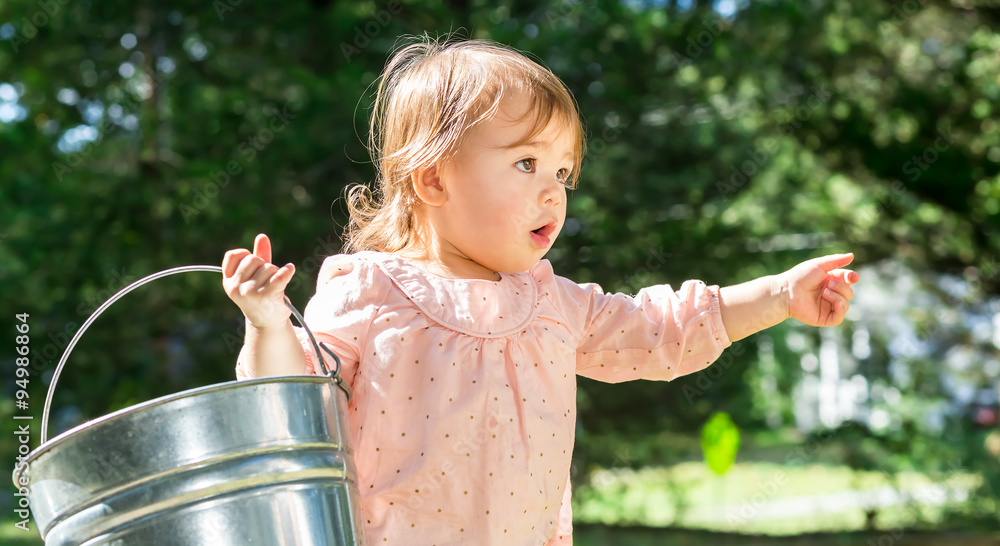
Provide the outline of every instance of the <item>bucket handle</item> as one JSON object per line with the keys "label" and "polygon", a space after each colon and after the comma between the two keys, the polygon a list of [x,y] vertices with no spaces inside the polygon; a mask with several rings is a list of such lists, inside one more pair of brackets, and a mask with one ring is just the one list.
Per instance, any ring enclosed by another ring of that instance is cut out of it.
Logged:
{"label": "bucket handle", "polygon": [[[222,273],[222,268],[218,266],[206,265],[192,265],[172,268],[149,275],[134,282],[119,291],[106,301],[94,312],[90,316],[72,338],[55,369],[47,394],[42,417],[41,438],[41,444],[46,443],[50,410],[55,388],[64,366],[71,352],[82,335],[97,318],[102,313],[115,302],[126,294],[143,285],[163,277],[185,272],[204,271]],[[318,343],[299,312],[285,295],[284,302],[298,322],[305,330],[318,356],[322,374],[331,378],[346,394],[349,400],[352,394],[350,386],[346,384],[340,376],[341,362],[337,355],[323,343]],[[336,363],[335,369],[330,371],[322,354],[323,350],[330,355]]]}

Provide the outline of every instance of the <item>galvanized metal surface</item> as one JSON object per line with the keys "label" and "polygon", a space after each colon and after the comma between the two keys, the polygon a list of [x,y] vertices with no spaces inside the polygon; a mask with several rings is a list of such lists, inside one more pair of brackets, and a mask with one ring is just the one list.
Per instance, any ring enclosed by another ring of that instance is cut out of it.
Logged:
{"label": "galvanized metal surface", "polygon": [[177,546],[246,544],[299,545],[361,544],[363,528],[352,514],[359,514],[351,453],[343,441],[347,432],[345,394],[326,377],[300,377],[270,378],[228,383],[187,391],[134,406],[70,430],[42,446],[29,459],[32,511],[47,546],[132,544]]}
{"label": "galvanized metal surface", "polygon": [[[76,427],[40,445],[14,473],[14,484],[27,472],[32,513],[47,546],[95,545],[222,546],[247,544],[317,546],[365,544],[347,422],[347,393],[331,376],[285,376],[226,383],[194,389],[133,406]],[[117,296],[141,284],[139,280]],[[114,301],[113,297],[92,318]],[[53,379],[47,402],[51,402]]]}

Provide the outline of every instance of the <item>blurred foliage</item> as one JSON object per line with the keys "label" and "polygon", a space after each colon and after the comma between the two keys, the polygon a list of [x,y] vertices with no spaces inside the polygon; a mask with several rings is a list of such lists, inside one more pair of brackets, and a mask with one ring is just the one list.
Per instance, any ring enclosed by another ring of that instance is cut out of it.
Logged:
{"label": "blurred foliage", "polygon": [[[451,32],[508,43],[546,63],[572,88],[587,123],[589,152],[565,230],[549,256],[561,275],[632,294],[644,285],[700,278],[721,286],[772,273],[819,254],[853,250],[858,266],[891,259],[913,271],[974,281],[972,295],[935,304],[973,304],[999,295],[1000,129],[994,115],[1000,83],[1000,10],[989,0],[860,1],[500,0],[246,2],[5,0],[0,6],[0,93],[0,153],[0,283],[4,292],[0,330],[13,333],[14,313],[30,313],[32,344],[31,412],[40,417],[45,386],[70,337],[97,306],[129,282],[159,270],[196,263],[219,264],[226,249],[249,246],[258,231],[271,235],[277,263],[296,262],[298,271],[288,296],[303,309],[323,257],[340,251],[344,187],[374,178],[364,143],[372,83],[401,35]],[[54,431],[138,402],[200,385],[232,380],[243,318],[220,289],[220,279],[207,273],[168,278],[131,294],[99,319],[75,349],[55,396]],[[727,411],[742,431],[769,431],[796,418],[791,395],[802,376],[799,358],[818,344],[818,333],[785,323],[766,334],[772,357],[765,363],[756,336],[730,347],[718,375],[701,372],[666,385],[650,381],[608,386],[581,378],[576,472],[596,466],[637,466],[699,456],[695,436],[712,411]],[[858,426],[836,432],[836,462],[887,472],[940,470],[953,460],[986,478],[980,494],[993,499],[1000,495],[1000,469],[987,430],[953,414],[943,430],[924,427],[919,414],[902,415],[896,426],[881,432]],[[860,316],[837,330],[844,344],[865,327],[872,332],[872,353],[858,373],[891,386],[892,332]],[[908,361],[918,379],[900,388],[912,403],[944,398],[935,370],[946,347],[969,342],[958,334],[936,354]],[[773,449],[778,459],[811,440],[798,436],[769,448],[744,437],[751,456]],[[12,398],[14,365],[8,350],[3,357],[4,399]],[[792,333],[806,340],[804,350],[785,342]],[[4,443],[0,458],[13,461],[13,444]]]}

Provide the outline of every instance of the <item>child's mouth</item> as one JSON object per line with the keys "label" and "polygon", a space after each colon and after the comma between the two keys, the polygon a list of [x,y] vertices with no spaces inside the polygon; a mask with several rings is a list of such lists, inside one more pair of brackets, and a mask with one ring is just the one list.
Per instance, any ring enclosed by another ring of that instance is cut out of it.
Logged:
{"label": "child's mouth", "polygon": [[555,222],[550,222],[550,223],[531,231],[533,240],[540,246],[544,247],[548,247],[551,242],[550,236],[555,230]]}

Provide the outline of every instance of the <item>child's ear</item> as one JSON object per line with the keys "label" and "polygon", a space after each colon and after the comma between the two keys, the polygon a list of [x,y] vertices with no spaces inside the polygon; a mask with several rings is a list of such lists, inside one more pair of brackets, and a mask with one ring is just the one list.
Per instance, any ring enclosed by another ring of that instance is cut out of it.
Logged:
{"label": "child's ear", "polygon": [[438,207],[444,204],[447,200],[447,193],[440,176],[440,172],[437,165],[433,165],[425,169],[416,169],[411,175],[412,181],[416,195],[423,202],[430,206]]}

